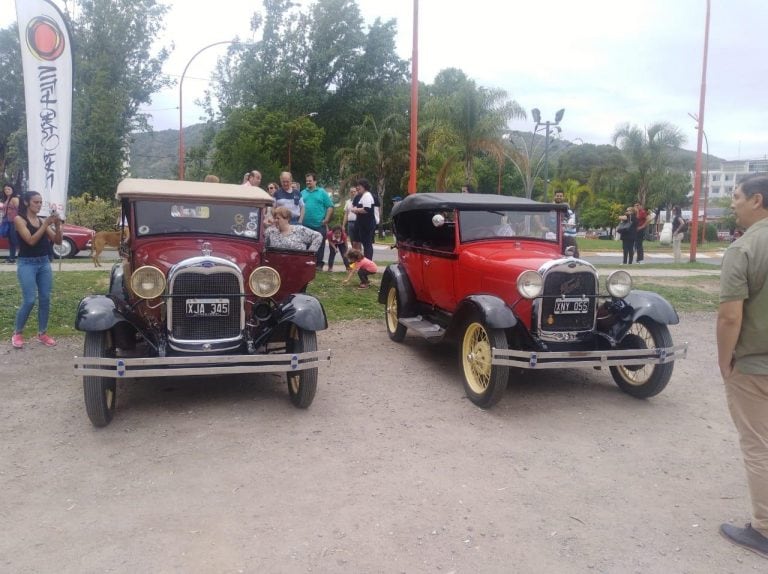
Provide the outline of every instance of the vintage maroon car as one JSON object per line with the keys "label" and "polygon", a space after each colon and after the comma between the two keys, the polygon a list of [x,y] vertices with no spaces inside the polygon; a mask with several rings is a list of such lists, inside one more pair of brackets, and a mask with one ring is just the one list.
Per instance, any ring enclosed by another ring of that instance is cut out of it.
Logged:
{"label": "vintage maroon car", "polygon": [[235,185],[174,181],[127,179],[118,184],[117,195],[131,235],[120,248],[122,262],[113,266],[108,294],[85,297],[78,306],[75,327],[85,333],[84,357],[75,359],[75,372],[83,376],[86,411],[94,426],[105,426],[113,417],[118,379],[176,376],[278,373],[286,373],[290,400],[296,407],[307,408],[315,397],[318,365],[330,360],[330,351],[317,351],[316,331],[328,327],[324,310],[318,299],[303,293],[315,274],[314,252],[266,249],[264,242],[263,212],[274,200],[260,188]]}
{"label": "vintage maroon car", "polygon": [[477,405],[487,409],[502,398],[510,375],[518,369],[560,369],[576,367],[608,367],[618,387],[632,396],[643,398],[658,394],[669,383],[675,360],[685,356],[687,344],[674,345],[667,325],[679,323],[678,316],[672,305],[656,293],[631,289],[631,276],[623,270],[609,274],[601,291],[597,270],[588,262],[572,257],[572,247],[565,249],[560,229],[567,207],[562,204],[547,204],[514,197],[474,194],[417,193],[395,205],[392,216],[399,262],[386,267],[379,292],[379,302],[385,304],[385,323],[390,339],[401,343],[408,331],[434,342],[449,338],[457,339],[466,395]]}
{"label": "vintage maroon car", "polygon": [[[91,241],[96,231],[83,227],[64,223],[62,227],[63,240],[61,245],[57,245],[53,248],[59,257],[66,258],[74,257],[80,251],[91,248]],[[0,238],[0,249],[8,249],[8,242],[7,238]]]}

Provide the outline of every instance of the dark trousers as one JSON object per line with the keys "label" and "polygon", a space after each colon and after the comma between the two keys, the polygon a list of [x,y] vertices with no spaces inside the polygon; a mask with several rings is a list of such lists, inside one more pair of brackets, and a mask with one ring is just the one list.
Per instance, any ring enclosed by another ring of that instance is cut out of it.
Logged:
{"label": "dark trousers", "polygon": [[361,284],[368,284],[369,282],[369,276],[373,274],[372,273],[364,269],[359,269],[357,273],[360,280]]}
{"label": "dark trousers", "polygon": [[641,230],[638,230],[635,240],[635,247],[637,255],[636,259],[638,263],[644,260],[644,253],[643,244],[645,237],[645,229]]}
{"label": "dark trousers", "polygon": [[325,247],[326,241],[326,236],[328,231],[325,225],[318,226],[320,227],[304,226],[321,234],[322,238],[321,243],[316,253],[316,265],[318,269],[322,269],[323,265],[323,255]]}
{"label": "dark trousers", "polygon": [[375,229],[375,223],[369,227],[361,224],[362,223],[359,218],[356,223],[356,231],[363,248],[363,253],[365,257],[373,261],[373,244]]}
{"label": "dark trousers", "polygon": [[346,256],[347,250],[347,243],[335,244],[329,242],[328,245],[329,249],[328,268],[329,270],[333,267],[335,259],[336,254],[337,250],[341,256],[344,265],[346,269],[349,269],[349,262]]}
{"label": "dark trousers", "polygon": [[622,239],[623,255],[623,264],[632,264],[633,260],[635,244],[635,238],[630,238],[628,239]]}

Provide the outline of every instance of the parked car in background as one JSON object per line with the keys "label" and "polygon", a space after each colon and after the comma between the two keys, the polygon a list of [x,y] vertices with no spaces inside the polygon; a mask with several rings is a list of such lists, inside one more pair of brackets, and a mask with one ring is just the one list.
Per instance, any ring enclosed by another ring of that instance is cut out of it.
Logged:
{"label": "parked car in background", "polygon": [[120,247],[122,262],[113,265],[107,294],[84,297],[78,308],[74,326],[85,333],[84,356],[75,358],[75,372],[83,377],[85,407],[92,424],[103,427],[113,419],[118,379],[272,373],[285,373],[290,401],[299,408],[310,407],[316,392],[318,365],[330,360],[330,350],[317,350],[316,332],[327,327],[325,311],[318,300],[304,292],[316,273],[314,252],[268,249],[264,244],[263,221],[264,208],[273,204],[272,198],[258,187],[178,181],[127,179],[120,183],[116,193],[131,235]]}
{"label": "parked car in background", "polygon": [[385,306],[385,327],[391,340],[402,343],[408,332],[434,342],[450,339],[456,341],[466,394],[478,407],[489,408],[502,398],[509,379],[518,375],[520,369],[608,368],[619,389],[635,397],[646,398],[660,393],[670,381],[675,360],[685,357],[687,344],[674,345],[667,325],[680,321],[673,306],[655,292],[632,290],[631,275],[622,270],[611,273],[600,287],[597,269],[588,262],[572,257],[572,248],[564,248],[561,228],[567,207],[563,204],[547,204],[516,197],[474,194],[416,193],[397,203],[392,211],[398,261],[385,269],[377,299]]}
{"label": "parked car in background", "polygon": [[[62,229],[63,240],[61,245],[56,245],[54,249],[57,255],[63,258],[71,258],[81,251],[87,249],[91,249],[91,241],[95,233],[94,230],[75,225],[64,223]],[[7,238],[0,238],[0,249],[8,249],[9,247]]]}

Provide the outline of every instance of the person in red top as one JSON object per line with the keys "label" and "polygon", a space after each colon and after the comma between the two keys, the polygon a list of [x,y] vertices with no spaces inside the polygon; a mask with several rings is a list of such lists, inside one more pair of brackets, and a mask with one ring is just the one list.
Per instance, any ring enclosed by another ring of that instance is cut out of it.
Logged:
{"label": "person in red top", "polygon": [[648,213],[641,203],[637,202],[634,205],[637,222],[635,242],[636,258],[636,263],[640,264],[644,263],[644,255],[643,242],[645,238],[645,234],[648,223]]}
{"label": "person in red top", "polygon": [[348,259],[352,264],[349,269],[347,276],[343,282],[344,284],[348,283],[356,269],[361,282],[358,289],[365,289],[370,287],[369,276],[373,274],[377,273],[378,269],[375,263],[369,259],[365,257],[361,251],[352,248],[347,255]]}
{"label": "person in red top", "polygon": [[328,266],[328,272],[332,271],[336,254],[338,252],[342,259],[345,269],[349,270],[350,266],[347,256],[348,238],[341,225],[336,225],[326,235],[329,249]]}

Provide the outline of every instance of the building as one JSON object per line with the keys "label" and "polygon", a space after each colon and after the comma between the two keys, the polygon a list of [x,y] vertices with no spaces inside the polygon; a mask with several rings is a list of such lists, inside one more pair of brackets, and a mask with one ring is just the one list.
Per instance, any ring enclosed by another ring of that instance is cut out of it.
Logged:
{"label": "building", "polygon": [[715,202],[721,198],[731,198],[738,179],[743,175],[759,172],[768,172],[768,158],[763,159],[722,161],[717,168],[710,163],[709,167],[703,165],[702,174],[702,192],[707,198],[708,203]]}

